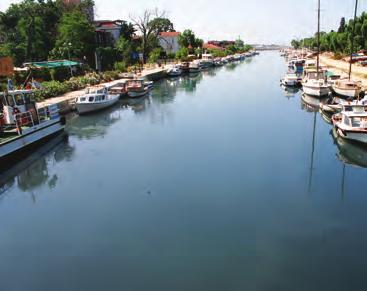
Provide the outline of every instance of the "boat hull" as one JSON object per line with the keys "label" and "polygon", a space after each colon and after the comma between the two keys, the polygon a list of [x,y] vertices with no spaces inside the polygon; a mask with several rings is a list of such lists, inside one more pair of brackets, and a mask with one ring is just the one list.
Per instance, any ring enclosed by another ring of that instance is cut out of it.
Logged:
{"label": "boat hull", "polygon": [[363,143],[367,143],[367,132],[360,132],[356,131],[344,130],[337,126],[337,131],[340,136],[346,139]]}
{"label": "boat hull", "polygon": [[58,121],[51,121],[46,123],[40,127],[30,132],[26,133],[11,140],[5,143],[0,146],[0,171],[1,171],[9,167],[11,162],[19,160],[23,158],[28,154],[30,150],[35,148],[38,146],[43,144],[52,138],[60,134],[64,131],[64,126],[59,119]]}
{"label": "boat hull", "polygon": [[333,85],[332,88],[333,92],[338,95],[342,97],[349,98],[357,98],[359,95],[361,91],[360,89],[348,89],[338,88],[337,86]]}
{"label": "boat hull", "polygon": [[112,106],[118,102],[119,100],[119,96],[115,98],[107,101],[106,102],[94,103],[76,103],[76,108],[79,114],[86,114],[98,111]]}
{"label": "boat hull", "polygon": [[303,92],[308,95],[310,96],[317,97],[323,97],[327,96],[330,92],[329,88],[327,87],[320,87],[310,86],[303,84]]}
{"label": "boat hull", "polygon": [[136,98],[141,97],[147,94],[148,92],[147,88],[146,90],[140,92],[134,91],[130,91],[128,92],[128,96],[131,98]]}

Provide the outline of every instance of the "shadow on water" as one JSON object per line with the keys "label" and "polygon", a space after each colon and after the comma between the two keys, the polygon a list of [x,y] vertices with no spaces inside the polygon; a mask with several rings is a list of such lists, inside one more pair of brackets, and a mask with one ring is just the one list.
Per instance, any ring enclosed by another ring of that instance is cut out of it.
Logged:
{"label": "shadow on water", "polygon": [[58,181],[58,176],[49,173],[49,168],[52,168],[56,164],[63,161],[71,161],[75,148],[69,144],[68,137],[66,134],[62,134],[38,149],[28,157],[10,169],[0,175],[0,197],[15,185],[24,192],[32,192],[43,185],[47,185],[49,189],[55,188]]}

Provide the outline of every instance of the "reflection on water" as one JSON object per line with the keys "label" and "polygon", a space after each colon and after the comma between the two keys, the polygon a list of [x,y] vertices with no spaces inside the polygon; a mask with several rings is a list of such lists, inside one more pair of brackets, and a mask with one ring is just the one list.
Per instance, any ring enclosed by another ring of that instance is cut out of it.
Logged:
{"label": "reflection on water", "polygon": [[296,94],[300,91],[300,88],[298,87],[292,87],[281,85],[281,87],[284,93],[284,96],[288,98],[288,99],[293,98],[297,95]]}
{"label": "reflection on water", "polygon": [[337,156],[343,163],[363,168],[367,168],[367,147],[364,145],[357,142],[349,141],[339,136],[334,128],[331,132],[332,136],[337,147],[339,152],[338,152]]}
{"label": "reflection on water", "polygon": [[80,116],[78,114],[74,113],[68,116],[66,130],[70,136],[76,136],[80,139],[91,139],[97,137],[102,137],[106,134],[109,127],[113,124],[117,122],[121,119],[120,110],[122,105],[118,103],[117,105],[102,111],[97,112],[93,114]]}
{"label": "reflection on water", "polygon": [[[315,100],[306,97],[300,110],[301,95],[291,101],[287,100],[279,87],[279,76],[284,69],[284,64],[277,51],[263,54],[250,64],[238,64],[235,71],[229,71],[225,66],[210,75],[201,74],[157,82],[151,94],[144,98],[123,100],[113,108],[88,116],[70,116],[67,130],[70,134],[69,141],[51,149],[2,183],[4,194],[0,196],[0,290],[50,290],[62,280],[60,289],[69,291],[134,290],[220,291],[225,290],[304,290],[343,291],[366,290],[365,283],[367,197],[361,189],[367,174],[365,168],[353,167],[339,161],[335,153],[352,163],[364,159],[355,147],[335,145],[330,135],[331,126],[322,121],[318,115]],[[32,204],[28,194],[37,199],[37,204]]]}
{"label": "reflection on water", "polygon": [[69,144],[67,134],[61,134],[48,143],[41,147],[24,160],[7,171],[0,175],[0,195],[4,194],[11,188],[16,186],[24,192],[33,192],[38,188],[46,184],[50,190],[56,187],[58,179],[57,174],[50,174],[49,169],[53,167],[57,163],[64,161],[70,161],[73,155],[74,147]]}

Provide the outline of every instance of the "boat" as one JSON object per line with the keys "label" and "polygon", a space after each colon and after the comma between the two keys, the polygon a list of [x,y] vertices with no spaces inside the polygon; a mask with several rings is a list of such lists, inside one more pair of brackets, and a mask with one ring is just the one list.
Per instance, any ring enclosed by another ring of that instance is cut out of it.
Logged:
{"label": "boat", "polygon": [[134,80],[128,80],[126,85],[127,87],[128,96],[132,98],[142,97],[142,96],[146,95],[149,91],[149,87],[144,80],[140,79],[136,79]]}
{"label": "boat", "polygon": [[334,126],[339,136],[346,139],[363,143],[367,143],[367,113],[362,106],[359,113],[355,110],[349,112],[345,111],[333,115],[332,120]]}
{"label": "boat", "polygon": [[212,55],[210,54],[204,54],[203,53],[202,58],[200,62],[201,67],[202,65],[202,69],[206,69],[214,66],[214,60]]}
{"label": "boat", "polygon": [[360,106],[361,107],[363,107],[366,111],[367,109],[367,98],[360,100],[347,101],[342,99],[333,98],[327,102],[320,105],[320,109],[326,112],[333,113],[339,113],[343,111],[349,111],[358,110]]}
{"label": "boat", "polygon": [[179,66],[182,71],[183,74],[188,73],[189,73],[190,69],[190,63],[188,62],[182,62]]}
{"label": "boat", "polygon": [[351,48],[350,52],[349,71],[348,79],[344,80],[338,80],[332,87],[333,91],[338,95],[342,97],[351,98],[358,98],[360,93],[361,93],[361,83],[355,81],[351,79],[352,69],[353,57],[354,51],[354,47],[355,39],[354,41],[357,14],[358,2],[358,0],[356,0],[355,5],[354,24],[352,27]]}
{"label": "boat", "polygon": [[308,95],[311,96],[321,98],[326,97],[330,92],[330,87],[328,83],[327,82],[326,71],[317,69],[315,70],[309,70],[304,74],[306,74],[302,82],[303,92]]}
{"label": "boat", "polygon": [[109,88],[109,93],[113,95],[117,94],[121,97],[119,98],[126,97],[127,95],[126,82],[120,82],[115,84]]}
{"label": "boat", "polygon": [[86,114],[101,110],[112,106],[118,102],[121,95],[117,93],[111,94],[107,86],[95,86],[93,87],[89,87],[85,90],[85,94],[81,96],[76,98],[75,103],[76,108],[79,114]]}
{"label": "boat", "polygon": [[59,109],[57,105],[51,105],[38,108],[34,101],[34,91],[30,90],[14,90],[0,93],[0,170],[10,167],[10,162],[18,160],[26,156],[30,149],[35,148],[63,132],[65,123],[65,118],[61,117],[59,113]]}
{"label": "boat", "polygon": [[148,88],[148,90],[152,89],[154,85],[154,82],[152,81],[144,81],[144,86]]}
{"label": "boat", "polygon": [[300,85],[302,81],[302,78],[298,75],[295,73],[288,72],[281,81],[282,85],[291,87],[295,87]]}
{"label": "boat", "polygon": [[175,66],[167,70],[167,75],[171,77],[174,77],[182,75],[182,71],[180,67],[179,66]]}
{"label": "boat", "polygon": [[332,89],[334,93],[341,97],[347,98],[350,99],[358,98],[362,90],[362,87],[361,82],[357,82],[353,80],[347,79],[346,80],[342,79],[337,81],[332,85]]}
{"label": "boat", "polygon": [[200,67],[199,63],[194,61],[195,62],[191,62],[189,66],[189,73],[193,74],[195,73],[199,73],[200,71]]}

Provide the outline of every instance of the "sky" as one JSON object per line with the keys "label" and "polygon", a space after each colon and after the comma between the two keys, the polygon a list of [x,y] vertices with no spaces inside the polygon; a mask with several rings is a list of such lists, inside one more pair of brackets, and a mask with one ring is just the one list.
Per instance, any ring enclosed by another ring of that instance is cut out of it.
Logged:
{"label": "sky", "polygon": [[[129,20],[131,15],[140,15],[146,9],[158,8],[167,12],[168,17],[174,23],[176,31],[182,31],[189,28],[193,30],[197,35],[205,40],[221,40],[225,39],[232,40],[239,37],[247,43],[256,44],[288,44],[292,39],[310,36],[317,30],[317,0],[226,0],[222,1],[204,0],[196,0],[192,1],[182,0],[95,0],[96,6],[95,13],[97,19],[114,19]],[[355,0],[321,0],[322,15],[321,24],[321,30],[328,31],[338,28],[341,17],[353,18]],[[11,3],[19,2],[19,0],[0,0],[0,10],[4,12]],[[367,11],[367,0],[359,0],[359,14],[363,11]]]}

